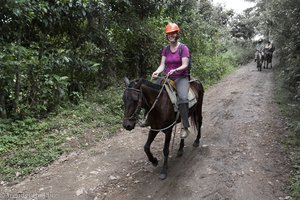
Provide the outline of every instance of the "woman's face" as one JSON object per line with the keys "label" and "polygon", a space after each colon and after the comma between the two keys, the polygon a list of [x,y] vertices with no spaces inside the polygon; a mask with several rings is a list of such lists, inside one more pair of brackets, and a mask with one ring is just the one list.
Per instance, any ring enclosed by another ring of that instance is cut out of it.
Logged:
{"label": "woman's face", "polygon": [[166,34],[168,41],[173,42],[175,42],[177,39],[177,32],[170,32],[172,33],[167,33],[167,36]]}

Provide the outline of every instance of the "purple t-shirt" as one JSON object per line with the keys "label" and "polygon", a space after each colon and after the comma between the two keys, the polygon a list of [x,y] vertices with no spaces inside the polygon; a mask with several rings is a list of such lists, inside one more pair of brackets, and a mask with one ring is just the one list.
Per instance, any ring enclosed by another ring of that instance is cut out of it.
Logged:
{"label": "purple t-shirt", "polygon": [[[181,47],[179,46],[175,52],[171,52],[170,48],[168,48],[167,55],[166,54],[166,48],[164,48],[162,52],[162,56],[166,56],[165,69],[163,73],[167,74],[170,70],[175,69],[181,66],[182,65],[182,61],[180,57],[179,50],[180,47],[182,50],[181,54],[183,59],[185,57],[189,58],[190,57],[189,50],[187,46],[183,44],[179,44],[181,45]],[[184,70],[182,70],[175,73],[170,76],[169,78],[174,79],[181,77],[187,77],[188,75],[188,70],[187,68]]]}

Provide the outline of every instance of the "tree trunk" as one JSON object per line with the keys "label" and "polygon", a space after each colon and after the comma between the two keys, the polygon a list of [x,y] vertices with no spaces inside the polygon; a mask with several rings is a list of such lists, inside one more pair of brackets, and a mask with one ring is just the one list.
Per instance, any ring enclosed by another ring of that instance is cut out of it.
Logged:
{"label": "tree trunk", "polygon": [[[1,87],[0,94],[0,118],[4,119],[7,118],[6,108],[5,99],[4,89],[2,88]],[[2,83],[1,85],[3,85]]]}
{"label": "tree trunk", "polygon": [[19,66],[16,66],[16,72],[15,79],[16,77],[15,86],[15,97],[13,105],[13,114],[17,116],[19,113],[19,103],[20,87],[20,75]]}

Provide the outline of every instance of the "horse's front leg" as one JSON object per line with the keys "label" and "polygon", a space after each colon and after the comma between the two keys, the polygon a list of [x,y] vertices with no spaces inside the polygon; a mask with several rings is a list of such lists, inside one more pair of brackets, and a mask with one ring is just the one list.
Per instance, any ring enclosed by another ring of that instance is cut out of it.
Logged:
{"label": "horse's front leg", "polygon": [[144,146],[144,150],[147,156],[149,161],[154,165],[152,166],[156,166],[158,165],[158,161],[157,158],[155,158],[151,152],[150,148],[153,141],[157,135],[158,133],[158,131],[154,131],[150,130],[148,134],[148,138],[146,144]]}
{"label": "horse's front leg", "polygon": [[164,158],[163,168],[162,168],[159,178],[163,180],[167,178],[168,162],[169,152],[170,140],[171,142],[172,129],[168,129],[167,131],[164,131],[165,135],[165,141],[163,150]]}

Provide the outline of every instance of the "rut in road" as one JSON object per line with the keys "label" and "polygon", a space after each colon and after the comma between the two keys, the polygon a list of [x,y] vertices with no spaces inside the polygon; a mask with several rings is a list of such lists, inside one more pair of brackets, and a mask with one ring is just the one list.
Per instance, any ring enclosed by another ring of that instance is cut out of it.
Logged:
{"label": "rut in road", "polygon": [[168,178],[162,181],[158,177],[162,163],[163,133],[159,134],[152,145],[152,152],[160,161],[159,166],[155,168],[148,162],[143,150],[143,146],[146,141],[147,129],[135,128],[131,133],[123,130],[116,136],[101,142],[95,147],[87,151],[75,152],[62,158],[40,173],[32,176],[14,186],[5,186],[1,188],[2,193],[11,194],[16,192],[45,194],[49,193],[54,195],[56,199],[66,200],[87,199],[125,200],[158,199],[193,200],[197,199],[206,200],[265,200],[284,199],[287,195],[286,185],[290,173],[291,167],[283,145],[280,143],[285,134],[279,112],[273,96],[274,84],[272,68],[257,72],[254,62],[240,67],[234,72],[223,79],[217,84],[207,89],[204,96],[203,113],[203,121],[201,145],[198,149],[191,146],[197,134],[191,134],[185,143],[184,155],[180,158],[176,158],[176,152],[179,147],[179,133],[176,134],[174,149],[170,151],[170,157]]}

